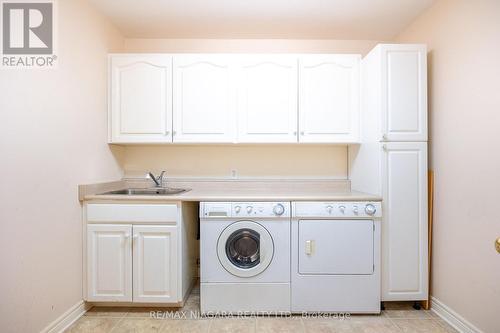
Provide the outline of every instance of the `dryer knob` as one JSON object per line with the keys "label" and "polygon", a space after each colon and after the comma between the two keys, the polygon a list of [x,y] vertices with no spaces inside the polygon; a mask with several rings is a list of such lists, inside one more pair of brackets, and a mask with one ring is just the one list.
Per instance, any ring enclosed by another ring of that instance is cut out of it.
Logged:
{"label": "dryer knob", "polygon": [[358,206],[356,205],[354,205],[352,209],[353,211],[353,213],[357,215],[358,213]]}
{"label": "dryer knob", "polygon": [[371,215],[370,216],[375,214],[376,212],[376,207],[372,204],[367,204],[365,207],[365,211],[367,215]]}
{"label": "dryer knob", "polygon": [[252,211],[253,209],[253,207],[252,206],[247,206],[246,210],[249,215]]}
{"label": "dryer knob", "polygon": [[240,213],[241,209],[241,206],[236,206],[235,209],[235,211],[237,214]]}
{"label": "dryer knob", "polygon": [[279,216],[283,214],[285,211],[285,207],[281,204],[276,204],[273,208],[273,210],[274,214]]}

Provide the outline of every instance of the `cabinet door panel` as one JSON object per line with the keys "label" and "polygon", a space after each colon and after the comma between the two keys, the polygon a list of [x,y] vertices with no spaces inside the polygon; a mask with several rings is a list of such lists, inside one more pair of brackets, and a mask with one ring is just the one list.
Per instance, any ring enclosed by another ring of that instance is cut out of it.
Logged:
{"label": "cabinet door panel", "polygon": [[145,55],[132,55],[130,56],[112,56],[111,61],[111,136],[110,141],[116,143],[125,142],[171,142],[172,114],[172,85],[172,60],[170,56],[164,55],[149,56]]}
{"label": "cabinet door panel", "polygon": [[130,239],[131,231],[131,225],[87,225],[87,301],[132,301],[131,275],[132,269],[132,260]]}
{"label": "cabinet door panel", "polygon": [[174,142],[233,142],[235,138],[236,118],[236,87],[233,60],[227,56],[219,56],[202,55],[198,56],[179,56],[174,58],[174,133]]}
{"label": "cabinet door panel", "polygon": [[238,115],[239,121],[238,142],[297,142],[297,58],[289,56],[248,56],[241,59],[238,63],[238,89]]}
{"label": "cabinet door panel", "polygon": [[359,73],[360,55],[325,55],[323,56],[302,56],[299,61],[299,128],[300,132],[299,141],[304,142],[358,142],[359,130]]}
{"label": "cabinet door panel", "polygon": [[134,302],[177,302],[179,297],[178,289],[177,232],[176,226],[133,226],[133,236],[134,242],[133,249],[134,269],[133,278]]}
{"label": "cabinet door panel", "polygon": [[383,145],[384,151],[384,157],[382,161],[383,196],[384,210],[382,227],[383,233],[383,300],[413,300],[426,299],[428,290],[428,262],[427,187],[427,143],[388,143]]}
{"label": "cabinet door panel", "polygon": [[427,69],[426,60],[426,50],[425,46],[416,45],[390,45],[382,48],[382,63],[383,73],[382,77],[383,107],[383,133],[388,141],[427,141],[427,108],[426,73]]}

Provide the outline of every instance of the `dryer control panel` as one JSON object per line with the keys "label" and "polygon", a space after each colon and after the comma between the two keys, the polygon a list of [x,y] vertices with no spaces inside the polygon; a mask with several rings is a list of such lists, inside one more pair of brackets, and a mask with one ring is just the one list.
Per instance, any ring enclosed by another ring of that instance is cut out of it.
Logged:
{"label": "dryer control panel", "polygon": [[378,218],[382,216],[382,209],[381,202],[360,202],[343,201],[339,202],[293,202],[293,217],[318,217],[341,218],[371,218],[376,217]]}
{"label": "dryer control panel", "polygon": [[219,218],[230,217],[237,218],[242,217],[277,218],[289,218],[291,215],[290,202],[202,202],[200,205],[200,216],[203,218]]}

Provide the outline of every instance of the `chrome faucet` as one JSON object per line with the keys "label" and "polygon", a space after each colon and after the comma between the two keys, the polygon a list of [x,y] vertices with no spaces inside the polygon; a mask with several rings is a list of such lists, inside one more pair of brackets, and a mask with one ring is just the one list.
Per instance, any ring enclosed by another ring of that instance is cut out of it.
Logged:
{"label": "chrome faucet", "polygon": [[164,177],[164,175],[166,171],[162,171],[159,176],[155,177],[153,173],[152,172],[148,172],[148,176],[152,179],[155,184],[155,187],[163,187]]}

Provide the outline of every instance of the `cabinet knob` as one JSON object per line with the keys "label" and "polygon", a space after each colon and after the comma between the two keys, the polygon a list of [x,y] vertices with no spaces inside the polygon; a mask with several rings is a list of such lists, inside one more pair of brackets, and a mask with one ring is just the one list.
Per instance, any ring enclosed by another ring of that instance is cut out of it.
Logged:
{"label": "cabinet knob", "polygon": [[295,137],[297,135],[297,131],[294,131],[293,134]]}
{"label": "cabinet knob", "polygon": [[500,237],[496,239],[495,243],[495,247],[497,252],[500,253]]}
{"label": "cabinet knob", "polygon": [[382,135],[382,140],[386,141],[387,139],[387,135],[385,134]]}
{"label": "cabinet knob", "polygon": [[306,132],[302,131],[301,130],[300,135],[304,136],[302,135],[305,135],[305,133]]}

